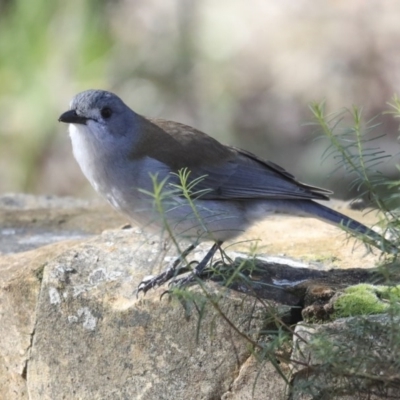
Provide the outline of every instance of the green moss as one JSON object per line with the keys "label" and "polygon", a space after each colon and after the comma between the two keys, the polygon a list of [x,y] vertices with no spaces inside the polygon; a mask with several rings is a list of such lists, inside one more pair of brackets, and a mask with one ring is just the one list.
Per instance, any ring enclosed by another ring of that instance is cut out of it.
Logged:
{"label": "green moss", "polygon": [[391,301],[396,301],[396,302],[400,301],[400,285],[396,285],[398,286],[378,286],[378,293],[382,299],[388,300]]}
{"label": "green moss", "polygon": [[400,286],[392,287],[380,286],[376,286],[369,284],[360,284],[346,288],[342,296],[337,299],[334,305],[335,314],[334,315],[335,318],[359,315],[364,315],[384,313],[388,310],[389,306],[387,299],[391,298],[391,301],[396,294],[400,299]]}

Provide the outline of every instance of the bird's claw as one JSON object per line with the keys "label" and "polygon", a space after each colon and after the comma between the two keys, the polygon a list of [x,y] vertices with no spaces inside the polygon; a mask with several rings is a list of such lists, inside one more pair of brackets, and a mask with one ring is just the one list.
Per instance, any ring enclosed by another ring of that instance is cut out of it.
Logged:
{"label": "bird's claw", "polygon": [[[182,267],[178,268],[179,265],[182,261],[183,257],[179,257],[170,267],[160,274],[158,276],[143,280],[139,285],[137,291],[137,296],[141,291],[145,294],[151,289],[157,286],[160,286],[173,278],[169,285],[170,288],[183,288],[195,282],[197,278],[209,277],[210,273],[206,268],[207,264],[220,246],[222,242],[216,242],[208,252],[201,262],[193,261]],[[189,275],[182,278],[176,279],[177,276],[190,271],[192,271]],[[193,245],[184,251],[185,256],[193,249]],[[171,290],[167,290],[160,296],[162,297]],[[194,269],[192,265],[196,265]]]}
{"label": "bird's claw", "polygon": [[196,279],[198,276],[199,275],[195,272],[197,271],[195,270],[187,276],[184,277],[179,279],[174,280],[170,285],[171,286],[174,288],[176,288],[180,289],[190,285],[191,284],[195,283]]}
{"label": "bird's claw", "polygon": [[146,279],[142,280],[138,286],[137,290],[137,294],[141,293],[142,291],[145,295],[150,289],[160,286],[166,282],[174,276],[175,272],[173,268],[169,268],[163,272],[155,277],[153,276],[148,279]]}
{"label": "bird's claw", "polygon": [[[180,281],[181,279],[177,280],[171,279],[181,274],[188,272],[192,263],[188,264],[190,265],[177,269],[172,266],[168,268],[160,274],[154,277],[154,275],[148,279],[144,279],[139,285],[137,291],[138,295],[141,291],[145,294],[151,289],[162,285],[171,280],[171,282],[169,282],[169,286],[173,285],[174,287],[176,282]],[[164,292],[161,297],[166,293]]]}

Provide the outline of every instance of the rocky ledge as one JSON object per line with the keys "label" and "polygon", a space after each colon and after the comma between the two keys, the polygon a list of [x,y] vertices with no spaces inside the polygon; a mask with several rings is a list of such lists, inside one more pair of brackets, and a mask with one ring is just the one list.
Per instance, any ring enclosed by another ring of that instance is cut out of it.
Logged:
{"label": "rocky ledge", "polygon": [[[307,389],[316,367],[324,363],[311,344],[312,332],[334,329],[334,338],[341,337],[337,331],[346,332],[347,320],[310,327],[301,323],[293,331],[293,324],[305,318],[317,318],[322,307],[324,316],[329,314],[326,304],[346,286],[366,280],[370,275],[361,268],[371,268],[378,261],[378,254],[362,258],[365,249],[359,247],[352,251],[354,243],[345,243],[338,229],[307,220],[306,226],[298,220],[273,220],[248,233],[249,237],[262,237],[270,258],[261,259],[262,279],[269,279],[273,290],[264,289],[255,295],[237,285],[228,290],[211,281],[182,294],[160,297],[165,287],[137,296],[135,290],[143,278],[162,269],[176,254],[157,238],[145,236],[138,228],[121,228],[126,221],[103,204],[62,198],[21,195],[3,195],[0,201],[0,399],[245,399],[285,399],[331,398],[355,399],[366,393],[381,398],[393,394],[394,380],[373,380],[377,373],[366,361],[361,368],[369,384],[340,386],[337,398],[335,392],[339,386],[329,369],[318,375],[312,391]],[[352,280],[348,277],[329,281],[326,270],[342,266],[353,267],[360,273]],[[293,334],[295,339],[292,352],[290,338],[271,353],[264,351],[270,343]],[[385,348],[394,337],[379,335],[380,349]],[[388,322],[383,314],[374,326],[387,326]],[[297,257],[303,249],[304,260],[295,260],[286,256]],[[303,275],[289,282],[294,270]],[[302,224],[302,235],[297,234],[297,224]],[[206,246],[193,255],[199,258]],[[287,255],[281,254],[286,242]],[[362,317],[365,322],[373,317]],[[272,294],[285,292],[285,296]]]}

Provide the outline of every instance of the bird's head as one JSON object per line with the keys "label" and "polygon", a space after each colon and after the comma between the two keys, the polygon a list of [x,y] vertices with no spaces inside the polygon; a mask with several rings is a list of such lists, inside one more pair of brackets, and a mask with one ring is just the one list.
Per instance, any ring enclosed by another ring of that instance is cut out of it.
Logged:
{"label": "bird's head", "polygon": [[134,145],[137,133],[135,129],[141,118],[134,112],[117,96],[112,93],[101,90],[87,90],[76,95],[72,100],[70,104],[70,109],[64,113],[59,117],[59,121],[71,124],[70,134],[84,135],[86,140],[104,143],[109,147],[111,143],[115,146],[123,148],[130,145]]}

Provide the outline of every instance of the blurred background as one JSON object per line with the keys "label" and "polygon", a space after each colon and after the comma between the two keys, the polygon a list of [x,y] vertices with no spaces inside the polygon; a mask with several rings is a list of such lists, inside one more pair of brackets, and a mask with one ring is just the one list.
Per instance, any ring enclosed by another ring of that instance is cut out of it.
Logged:
{"label": "blurred background", "polygon": [[[162,0],[28,0],[0,0],[0,192],[24,192],[84,196],[95,196],[73,159],[66,126],[57,122],[58,116],[68,109],[70,98],[78,92],[90,88],[99,88],[113,91],[138,113],[183,122],[206,132],[224,143],[242,147],[283,166],[304,181],[334,189],[337,197],[348,198],[355,194],[348,192],[342,170],[328,178],[334,167],[329,161],[322,163],[322,155],[328,144],[316,139],[315,128],[305,125],[313,118],[308,106],[311,101],[326,100],[327,111],[336,111],[354,104],[362,107],[367,120],[388,109],[387,103],[395,93],[400,94],[400,4],[399,0],[328,0],[320,3],[310,0]],[[376,122],[382,122],[374,134],[387,134],[378,144],[392,155],[398,154],[398,122],[389,115],[381,115]],[[383,167],[392,175],[396,173],[395,159]]]}

